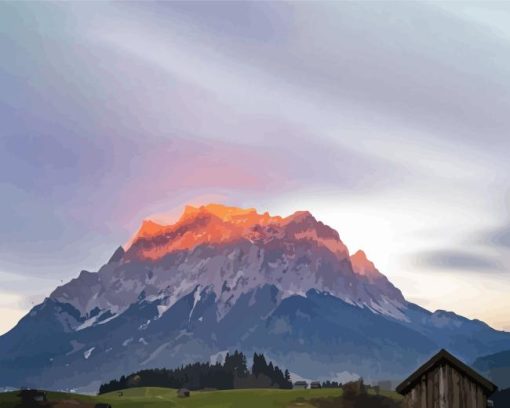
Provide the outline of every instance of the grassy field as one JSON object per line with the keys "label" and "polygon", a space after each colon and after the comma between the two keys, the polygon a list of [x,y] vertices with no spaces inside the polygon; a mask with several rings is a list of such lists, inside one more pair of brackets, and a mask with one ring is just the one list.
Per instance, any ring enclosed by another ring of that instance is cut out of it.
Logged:
{"label": "grassy field", "polygon": [[[187,398],[178,398],[175,390],[164,389],[160,388],[127,389],[122,397],[118,397],[117,393],[107,394],[102,397],[114,407],[124,408],[139,406],[142,402],[146,403],[150,401],[147,407],[180,407],[193,408],[197,407],[218,408],[232,408],[236,407],[249,408],[267,407],[268,408],[284,408],[289,406],[294,401],[301,398],[306,399],[340,395],[341,391],[329,389],[313,390],[281,390],[265,389],[235,390],[200,392],[192,392],[191,397]],[[311,406],[302,404],[302,407]]]}
{"label": "grassy field", "polygon": [[[190,398],[178,398],[175,389],[161,388],[134,388],[123,391],[123,396],[119,396],[117,392],[110,393],[99,396],[87,396],[75,394],[49,393],[48,398],[52,401],[61,400],[62,402],[53,406],[57,408],[64,408],[73,406],[77,408],[84,408],[93,407],[95,402],[102,402],[111,404],[113,408],[197,408],[201,407],[206,408],[307,408],[319,406],[310,402],[319,399],[338,398],[341,394],[341,389],[288,390],[270,389],[261,389],[214,391],[200,391],[192,392]],[[18,402],[14,392],[0,394],[0,408],[14,408]],[[81,405],[71,404],[69,400],[80,401]],[[388,393],[389,398],[399,398],[393,393]]]}

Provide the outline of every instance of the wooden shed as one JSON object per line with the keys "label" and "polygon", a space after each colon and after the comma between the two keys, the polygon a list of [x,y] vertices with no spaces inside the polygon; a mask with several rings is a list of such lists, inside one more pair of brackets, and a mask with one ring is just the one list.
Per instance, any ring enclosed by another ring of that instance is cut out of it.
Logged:
{"label": "wooden shed", "polygon": [[497,390],[496,386],[448,352],[443,349],[419,368],[398,386],[396,390],[404,396],[403,408],[486,408],[488,397]]}

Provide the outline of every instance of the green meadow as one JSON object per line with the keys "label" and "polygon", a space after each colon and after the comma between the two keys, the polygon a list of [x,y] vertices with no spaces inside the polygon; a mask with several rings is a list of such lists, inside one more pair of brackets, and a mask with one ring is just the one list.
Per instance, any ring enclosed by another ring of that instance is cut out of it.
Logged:
{"label": "green meadow", "polygon": [[[200,408],[305,408],[334,406],[340,408],[344,405],[341,398],[342,390],[332,388],[328,389],[298,390],[263,389],[230,390],[220,391],[198,391],[192,392],[190,398],[179,398],[175,389],[149,387],[145,388],[133,388],[122,391],[122,396],[117,392],[108,393],[98,396],[89,396],[76,394],[54,393],[48,393],[48,399],[52,402],[51,406],[58,408],[74,407],[79,408],[86,408],[93,407],[96,402],[108,403],[114,408]],[[16,392],[0,393],[0,408],[14,408],[19,402]],[[400,398],[394,393],[384,393],[386,397],[395,401]],[[345,404],[345,408],[351,405]],[[76,404],[79,400],[80,404]]]}

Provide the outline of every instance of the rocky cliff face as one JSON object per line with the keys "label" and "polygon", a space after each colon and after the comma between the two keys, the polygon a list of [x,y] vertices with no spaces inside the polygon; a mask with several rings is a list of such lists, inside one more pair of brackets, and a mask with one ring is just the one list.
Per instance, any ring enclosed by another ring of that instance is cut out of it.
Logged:
{"label": "rocky cliff face", "polygon": [[[224,312],[243,294],[263,285],[273,285],[278,288],[283,298],[297,294],[304,294],[310,289],[325,291],[353,305],[366,306],[376,312],[402,318],[401,308],[406,304],[401,293],[374,266],[361,251],[352,257],[336,231],[318,221],[309,212],[298,212],[285,218],[258,213],[252,209],[247,210],[217,205],[209,205],[199,208],[187,207],[181,218],[173,225],[164,226],[145,220],[127,251],[117,250],[110,261],[96,275],[84,272],[75,280],[56,289],[50,297],[60,302],[72,304],[86,318],[95,310],[114,315],[121,313],[143,293],[147,299],[161,300],[163,311],[196,286],[207,287],[214,292]],[[97,320],[100,315],[91,317]]]}

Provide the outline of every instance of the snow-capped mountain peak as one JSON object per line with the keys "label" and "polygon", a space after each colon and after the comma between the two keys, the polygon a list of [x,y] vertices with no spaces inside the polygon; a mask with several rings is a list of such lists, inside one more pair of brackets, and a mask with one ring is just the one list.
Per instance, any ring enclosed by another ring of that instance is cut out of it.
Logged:
{"label": "snow-capped mountain peak", "polygon": [[314,218],[309,211],[300,211],[285,217],[273,216],[266,212],[261,214],[254,209],[244,209],[216,204],[198,207],[187,206],[183,214],[174,224],[165,226],[146,219],[126,252],[120,247],[105,266],[96,273],[84,273],[78,278],[55,290],[51,297],[69,303],[79,310],[83,317],[88,317],[97,308],[103,313],[108,310],[108,316],[117,315],[136,302],[142,292],[147,299],[159,299],[159,309],[164,311],[199,284],[212,289],[223,313],[244,293],[265,285],[274,285],[286,296],[305,293],[311,289],[327,292],[350,303],[384,314],[395,315],[395,308],[404,307],[405,301],[400,292],[376,268],[360,250],[351,257],[338,232]]}

